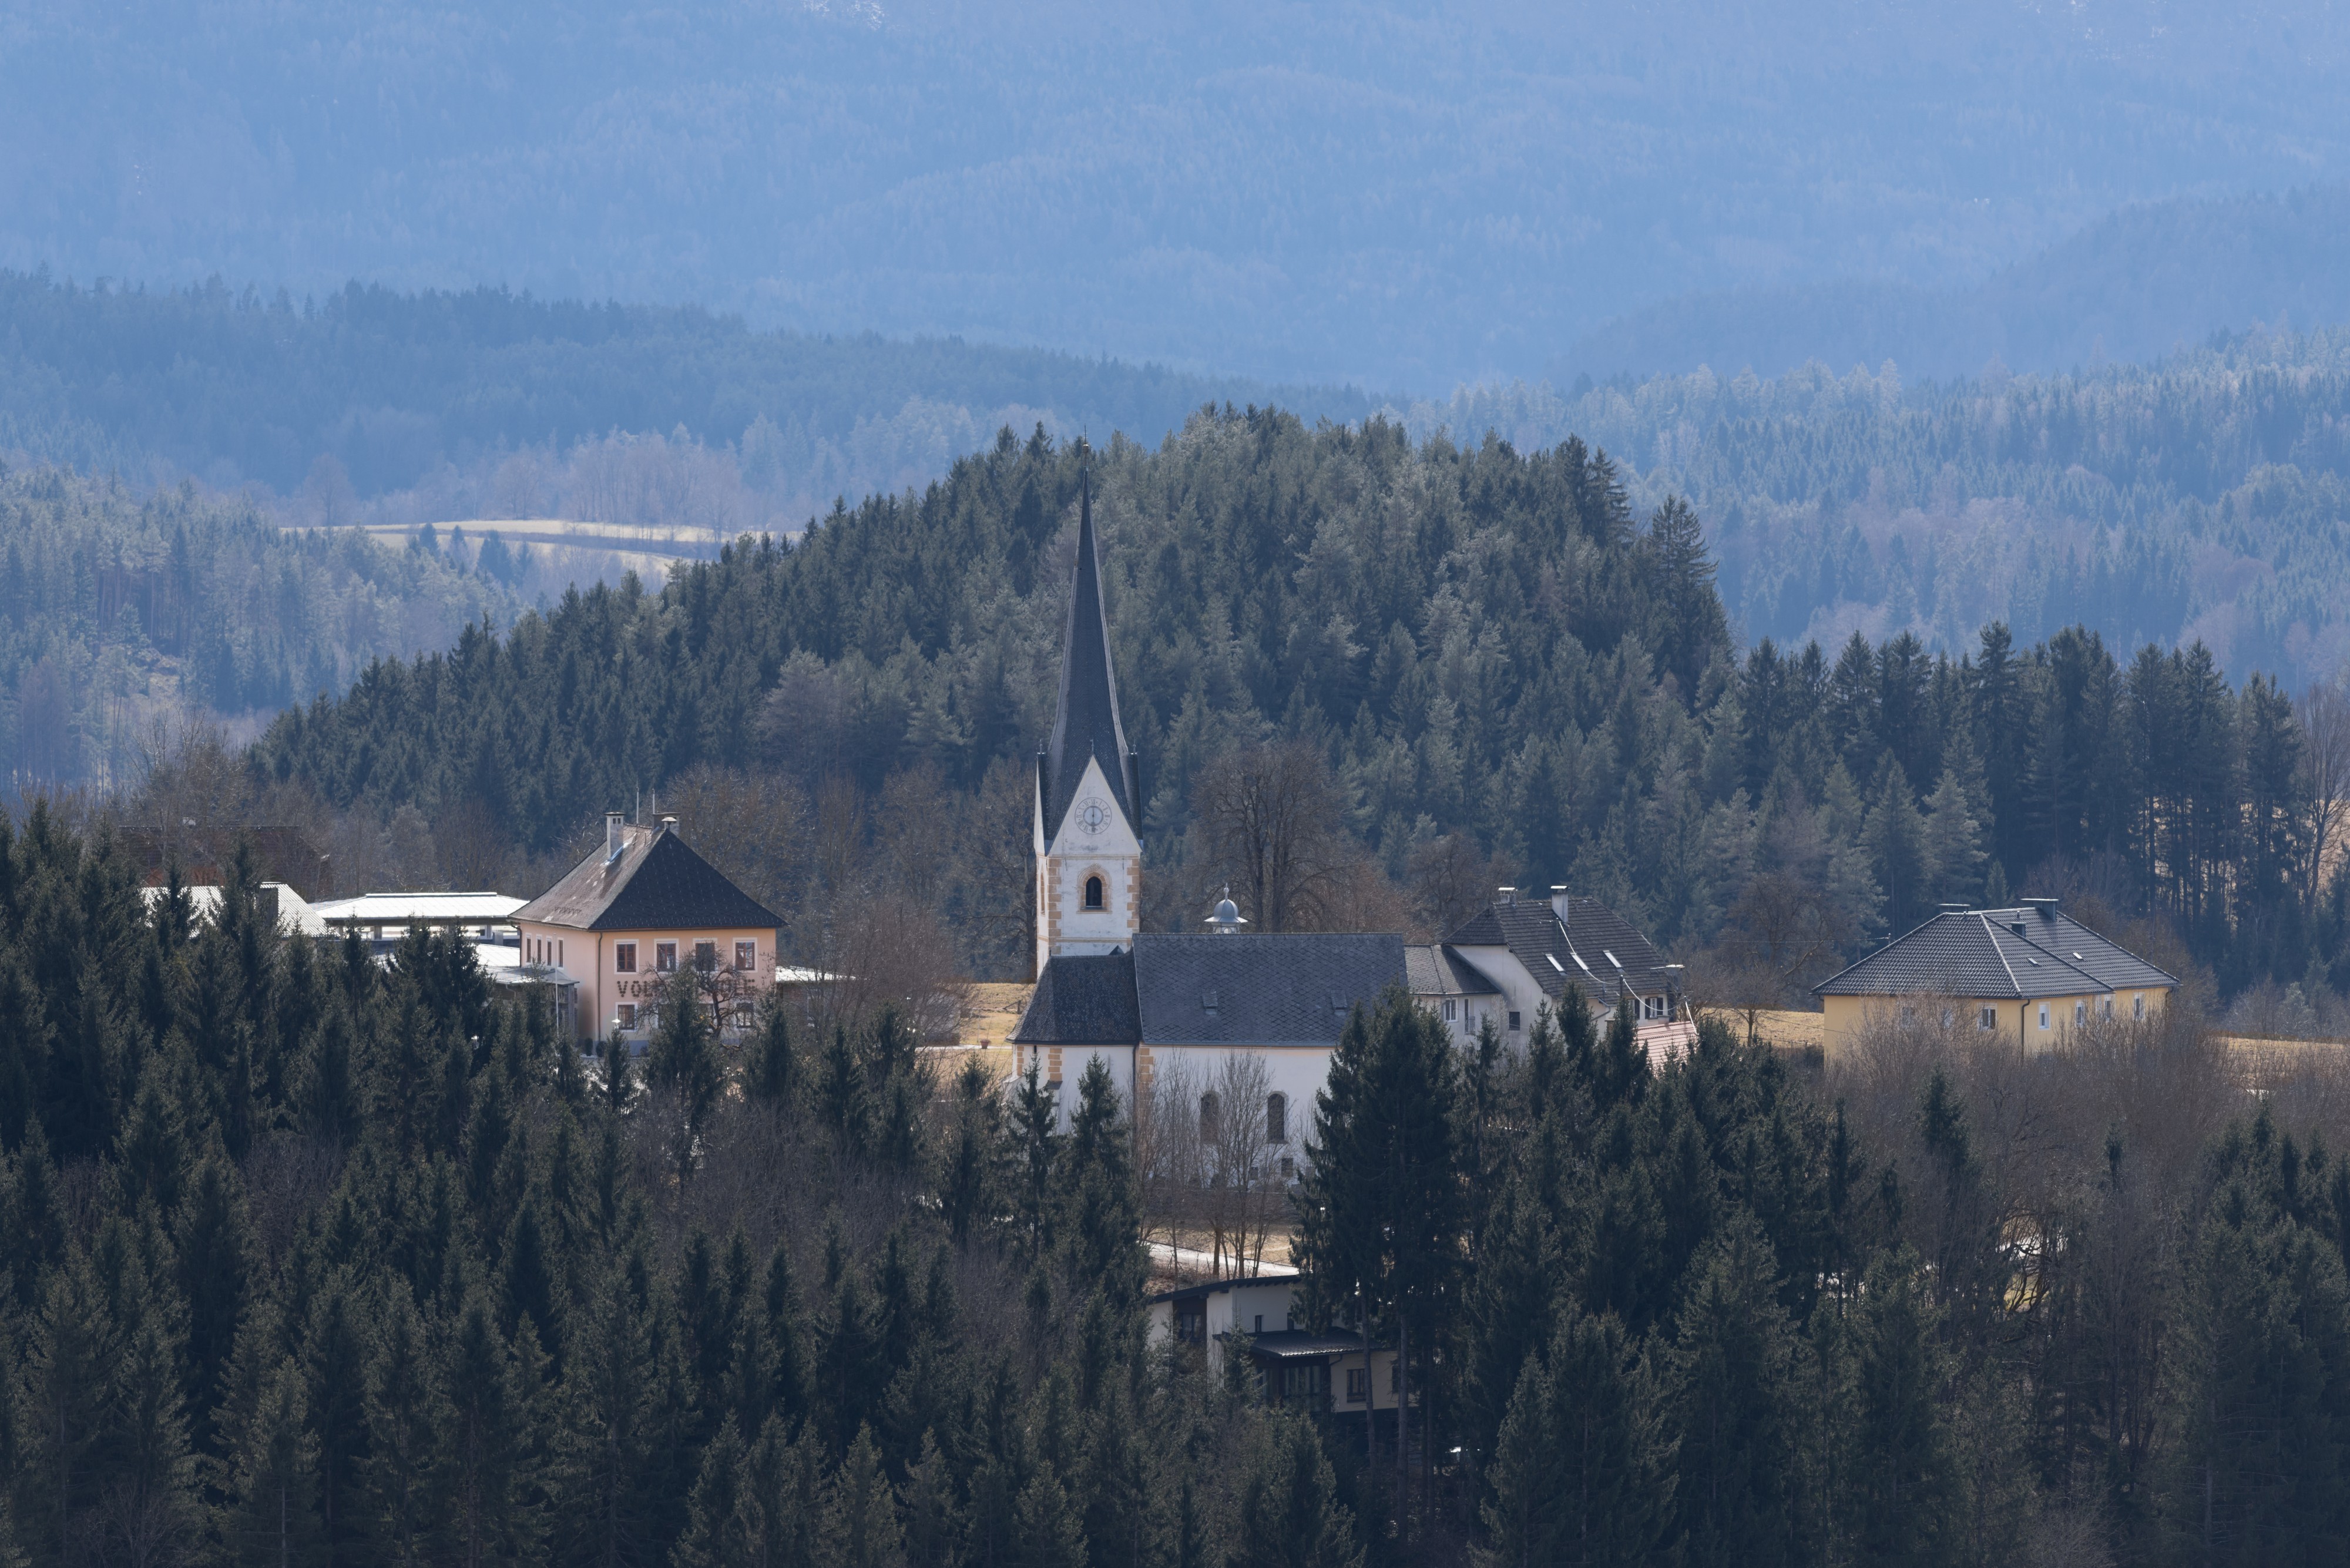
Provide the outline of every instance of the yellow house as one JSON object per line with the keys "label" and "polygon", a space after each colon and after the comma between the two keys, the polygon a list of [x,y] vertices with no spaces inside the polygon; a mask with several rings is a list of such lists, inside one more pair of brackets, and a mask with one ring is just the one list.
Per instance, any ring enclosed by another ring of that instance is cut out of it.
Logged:
{"label": "yellow house", "polygon": [[637,1038],[652,1027],[664,995],[681,970],[692,970],[723,1032],[747,1027],[754,1002],[775,984],[777,918],[685,846],[670,816],[656,828],[628,826],[618,813],[608,815],[608,843],[511,918],[520,936],[522,964],[578,982],[577,1027],[583,1038],[614,1031]]}
{"label": "yellow house", "polygon": [[1866,1029],[1885,1025],[1971,1029],[2031,1054],[2055,1049],[2075,1029],[2099,1018],[2154,1018],[2164,1009],[2178,979],[2065,916],[2054,898],[2033,898],[2010,909],[1944,911],[1814,988],[1822,1002],[1824,1049],[1834,1056]]}

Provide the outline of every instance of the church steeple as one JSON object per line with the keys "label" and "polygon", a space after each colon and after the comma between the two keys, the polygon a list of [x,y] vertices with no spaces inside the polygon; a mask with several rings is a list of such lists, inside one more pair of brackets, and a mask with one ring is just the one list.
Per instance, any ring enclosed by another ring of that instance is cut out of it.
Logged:
{"label": "church steeple", "polygon": [[1131,825],[1139,823],[1138,760],[1128,747],[1120,721],[1101,587],[1097,542],[1090,514],[1089,475],[1081,476],[1081,513],[1074,582],[1069,604],[1056,717],[1046,751],[1039,760],[1045,832],[1056,833],[1082,781],[1088,759],[1099,762],[1115,802]]}
{"label": "church steeple", "polygon": [[1069,604],[1056,718],[1046,748],[1037,758],[1034,846],[1037,865],[1035,930],[1037,974],[1056,956],[1109,953],[1130,944],[1139,926],[1140,794],[1138,756],[1128,747],[1120,722],[1101,585],[1098,545],[1091,516],[1089,476],[1083,476],[1076,559]]}

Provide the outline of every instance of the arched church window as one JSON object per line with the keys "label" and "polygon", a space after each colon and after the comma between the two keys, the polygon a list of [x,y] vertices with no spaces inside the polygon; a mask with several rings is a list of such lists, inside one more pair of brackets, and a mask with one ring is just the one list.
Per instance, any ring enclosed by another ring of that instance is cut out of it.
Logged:
{"label": "arched church window", "polygon": [[1221,1116],[1220,1098],[1215,1093],[1210,1092],[1201,1096],[1199,1116],[1200,1137],[1203,1143],[1214,1142],[1219,1134]]}
{"label": "arched church window", "polygon": [[1097,875],[1087,877],[1084,888],[1084,907],[1088,909],[1102,909],[1105,905],[1105,888],[1102,877]]}
{"label": "arched church window", "polygon": [[1266,1104],[1266,1138],[1268,1143],[1279,1145],[1287,1143],[1286,1121],[1287,1103],[1285,1094],[1274,1093],[1268,1096]]}

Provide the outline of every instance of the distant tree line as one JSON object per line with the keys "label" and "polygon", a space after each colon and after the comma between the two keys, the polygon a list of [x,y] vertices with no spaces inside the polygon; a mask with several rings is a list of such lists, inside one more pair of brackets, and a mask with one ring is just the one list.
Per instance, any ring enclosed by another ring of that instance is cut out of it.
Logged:
{"label": "distant tree line", "polygon": [[[542,300],[498,288],[411,293],[356,283],[319,298],[234,289],[217,281],[181,290],[76,286],[39,273],[0,272],[0,454],[174,483],[183,473],[225,488],[250,482],[291,497],[323,461],[359,501],[421,488],[435,495],[466,494],[481,509],[425,518],[530,514],[494,510],[500,460],[519,452],[543,469],[615,433],[707,448],[768,503],[818,508],[834,495],[899,487],[983,442],[993,421],[1024,416],[1158,436],[1207,399],[1264,397],[1266,387],[1081,356],[927,339],[753,331],[740,318],[693,308]],[[1331,389],[1282,389],[1284,400],[1327,417],[1358,420],[1369,408],[1362,394]]]}
{"label": "distant tree line", "polygon": [[[2097,635],[2074,628],[2024,649],[1994,622],[1962,659],[1930,653],[1915,635],[1736,653],[1696,514],[1670,497],[1638,521],[1610,461],[1573,440],[1541,453],[1410,441],[1393,424],[1311,430],[1284,413],[1205,411],[1158,452],[1119,441],[1097,453],[1006,433],[924,493],[840,508],[798,544],[747,540],[650,594],[633,584],[572,596],[503,637],[472,628],[450,652],[373,666],[347,694],[284,715],[251,753],[256,780],[344,813],[463,815],[522,855],[562,860],[598,814],[658,787],[757,796],[775,821],[828,822],[869,845],[957,799],[972,827],[928,852],[972,973],[1021,972],[1029,757],[1049,724],[1080,472],[1092,471],[1127,730],[1145,756],[1148,918],[1154,929],[1185,929],[1228,882],[1261,926],[1447,926],[1502,880],[1564,884],[1617,906],[1667,944],[1721,949],[1719,970],[1774,966],[1786,990],[1951,900],[1999,899],[2033,889],[2083,897],[2183,968],[2199,961],[2230,993],[2262,978],[2341,990],[2345,886],[2335,874],[2345,739],[2338,688],[2293,694],[2261,676],[2232,687],[2200,646],[2119,656]],[[1324,842],[1274,847],[1237,830],[1249,792],[1276,780],[1328,802]],[[779,846],[762,874],[785,909],[818,873],[812,851]]]}
{"label": "distant tree line", "polygon": [[1603,385],[1479,387],[1408,410],[1414,431],[1497,431],[1526,451],[1574,432],[1622,456],[1636,493],[1687,495],[1706,518],[1728,612],[1748,639],[1836,641],[1856,626],[1878,641],[1909,631],[1940,652],[1968,649],[1984,623],[2005,622],[2022,647],[2082,623],[2116,647],[2206,641],[2237,681],[2262,670],[2298,685],[2335,677],[2350,660],[2350,625],[2333,589],[2350,571],[2336,529],[2350,466],[2350,333],[2330,329],[2224,337],[2148,365],[2100,366],[2066,374],[2012,376],[1995,361],[1976,377],[1907,381],[1892,363],[1838,375],[1815,361],[1769,380],[1734,365]]}

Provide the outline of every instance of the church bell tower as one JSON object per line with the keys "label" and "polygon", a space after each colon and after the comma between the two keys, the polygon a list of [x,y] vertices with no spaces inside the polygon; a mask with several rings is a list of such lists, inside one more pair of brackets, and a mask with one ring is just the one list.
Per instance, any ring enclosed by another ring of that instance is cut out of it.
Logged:
{"label": "church bell tower", "polygon": [[1106,953],[1129,946],[1139,927],[1140,807],[1139,756],[1128,747],[1120,723],[1101,587],[1097,542],[1090,515],[1089,476],[1081,480],[1080,528],[1069,607],[1056,716],[1046,749],[1037,756],[1034,845],[1036,865],[1035,966],[1038,975],[1054,956]]}

